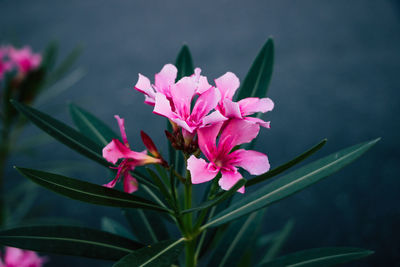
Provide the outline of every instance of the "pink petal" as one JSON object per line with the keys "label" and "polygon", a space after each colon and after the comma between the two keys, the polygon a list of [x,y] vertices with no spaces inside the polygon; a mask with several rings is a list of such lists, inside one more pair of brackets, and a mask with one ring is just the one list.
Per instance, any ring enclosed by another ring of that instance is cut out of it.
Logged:
{"label": "pink petal", "polygon": [[138,181],[131,175],[129,171],[126,171],[124,174],[124,182],[123,187],[124,185],[124,191],[127,193],[132,193],[138,190]]}
{"label": "pink petal", "polygon": [[242,119],[242,117],[240,109],[239,104],[227,98],[226,97],[223,101],[223,107],[224,113],[223,115],[228,118],[235,118]]}
{"label": "pink petal", "polygon": [[175,84],[171,86],[171,93],[173,101],[175,107],[175,111],[179,116],[180,118],[185,119],[189,117],[190,113],[191,101],[195,93],[196,88],[196,84],[194,80],[190,77],[183,77],[182,79]]}
{"label": "pink petal", "polygon": [[208,113],[216,107],[221,97],[221,95],[217,88],[211,88],[205,92],[198,97],[195,104],[191,114],[190,118],[194,121],[200,122]]}
{"label": "pink petal", "polygon": [[220,122],[218,123],[212,124],[209,126],[204,127],[200,128],[197,130],[198,138],[198,143],[199,147],[206,157],[211,161],[213,161],[214,157],[216,157],[216,139],[221,128],[223,124],[224,123]]}
{"label": "pink petal", "polygon": [[217,110],[204,117],[203,122],[202,120],[202,125],[205,126],[209,124],[214,124],[220,122],[222,122],[228,120],[228,118],[227,118],[221,114],[218,110]]}
{"label": "pink petal", "polygon": [[230,150],[234,147],[241,144],[250,142],[258,135],[259,129],[259,125],[245,120],[233,119],[228,122],[226,126],[223,130],[220,137],[219,146],[223,147],[226,149]]}
{"label": "pink petal", "polygon": [[206,182],[211,180],[218,174],[219,170],[219,169],[215,168],[212,163],[208,163],[203,159],[199,159],[192,155],[187,161],[187,169],[190,171],[191,175],[191,180],[193,184],[197,184]]}
{"label": "pink petal", "polygon": [[[222,170],[222,176],[219,181],[219,183],[220,187],[224,190],[228,190],[236,184],[242,177],[242,176],[237,170],[233,171],[226,171]],[[243,187],[239,188],[238,192],[242,193],[246,192],[245,191],[244,185]]]}
{"label": "pink petal", "polygon": [[234,165],[242,168],[248,171],[250,174],[255,175],[259,175],[264,173],[268,171],[270,167],[269,160],[268,162],[268,157],[264,154],[256,151],[240,149],[233,152],[228,156],[233,159],[233,162],[229,162]]}
{"label": "pink petal", "polygon": [[12,265],[13,264],[16,266],[18,266],[19,260],[20,262],[23,257],[24,252],[22,249],[11,247],[6,247],[5,255],[4,259],[6,264],[8,265]]}
{"label": "pink petal", "polygon": [[114,188],[119,179],[118,178],[114,178],[113,180],[106,184],[103,184],[103,186],[110,188]]}
{"label": "pink petal", "polygon": [[247,116],[255,113],[260,112],[264,113],[270,111],[274,108],[274,104],[272,100],[268,98],[262,98],[250,97],[240,100],[238,103],[240,107],[241,112],[243,116]]}
{"label": "pink petal", "polygon": [[177,69],[174,65],[170,64],[166,64],[161,70],[159,73],[155,74],[155,86],[158,92],[159,92],[167,96],[168,98],[171,97],[170,88],[171,85],[175,84],[175,82],[177,75]]}
{"label": "pink petal", "polygon": [[117,139],[113,139],[110,143],[103,148],[102,153],[103,157],[108,161],[114,164],[121,158],[125,158],[128,153],[129,155],[130,150]]}
{"label": "pink petal", "polygon": [[207,77],[200,75],[201,71],[201,69],[200,68],[196,68],[194,71],[194,74],[191,76],[194,78],[197,85],[196,93],[199,94],[201,94],[213,87],[208,82]]}
{"label": "pink petal", "polygon": [[261,119],[253,117],[245,117],[244,119],[250,122],[255,123],[261,126],[266,128],[270,128],[270,123],[269,121],[267,122]]}
{"label": "pink petal", "polygon": [[147,164],[156,163],[160,163],[162,160],[151,157],[145,153],[147,152],[136,152],[131,150],[120,142],[119,140],[113,139],[107,146],[103,148],[103,157],[108,161],[114,164],[120,159],[123,158],[133,160],[132,164],[136,166]]}
{"label": "pink petal", "polygon": [[145,95],[145,99],[144,103],[149,105],[154,106],[155,104],[155,99],[147,96],[148,95]]}
{"label": "pink petal", "polygon": [[177,118],[171,118],[172,121],[182,128],[191,133],[195,132],[193,131],[198,127],[193,127],[189,126],[187,122],[184,120]]}
{"label": "pink petal", "polygon": [[114,116],[117,121],[119,126],[122,139],[124,143],[128,148],[129,146],[129,145],[126,134],[125,128],[124,119],[121,118],[117,115]]}
{"label": "pink petal", "polygon": [[235,74],[231,72],[227,72],[222,76],[216,79],[215,80],[216,87],[220,90],[222,97],[222,99],[228,98],[228,99],[232,100],[233,96],[240,85],[240,82],[238,78]]}
{"label": "pink petal", "polygon": [[175,118],[171,109],[170,101],[166,98],[166,96],[160,93],[156,93],[154,111],[153,109],[153,113],[172,119],[173,118]]}
{"label": "pink petal", "polygon": [[[149,79],[143,75],[139,74],[139,77],[137,82],[133,89],[135,89],[144,94],[148,99],[153,99],[154,101],[155,96],[155,92],[151,84]],[[146,102],[150,102],[149,100]]]}

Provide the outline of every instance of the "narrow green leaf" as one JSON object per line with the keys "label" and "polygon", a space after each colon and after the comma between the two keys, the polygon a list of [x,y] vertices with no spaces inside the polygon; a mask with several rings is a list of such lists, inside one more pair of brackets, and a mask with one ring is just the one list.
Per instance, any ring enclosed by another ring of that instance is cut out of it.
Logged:
{"label": "narrow green leaf", "polygon": [[356,248],[340,247],[330,247],[326,248],[318,248],[306,250],[286,255],[272,261],[259,263],[258,267],[279,267],[283,266],[298,267],[325,267],[334,266],[351,261],[365,257],[373,254],[373,251]]}
{"label": "narrow green leaf", "polygon": [[107,125],[102,121],[96,117],[92,114],[80,107],[72,103],[69,106],[70,113],[73,120],[76,126],[82,134],[89,138],[95,142],[102,147],[107,145],[113,139],[119,139],[118,135]]}
{"label": "narrow green leaf", "polygon": [[58,43],[54,41],[52,41],[46,48],[43,54],[43,59],[41,65],[45,67],[46,72],[50,71],[53,68],[57,58],[58,52]]}
{"label": "narrow green leaf", "polygon": [[238,90],[237,99],[242,99],[248,97],[257,97],[262,98],[266,97],[268,88],[271,78],[273,69],[274,57],[274,45],[273,41],[270,37],[262,48],[257,56],[254,61],[241,86]]}
{"label": "narrow green leaf", "polygon": [[207,266],[217,266],[221,267],[226,266],[235,266],[239,262],[249,243],[255,232],[259,229],[258,227],[261,221],[264,214],[265,210],[261,210],[252,213],[252,214],[233,223],[229,226],[225,234],[221,240],[217,245],[215,250]]}
{"label": "narrow green leaf", "polygon": [[102,157],[102,147],[97,144],[85,136],[69,126],[53,118],[52,117],[33,108],[29,107],[14,100],[11,100],[11,102],[17,110],[24,114],[25,116],[37,126],[51,136],[73,149],[85,156],[107,167],[111,165]]}
{"label": "narrow green leaf", "polygon": [[152,179],[153,181],[157,186],[160,191],[169,202],[171,203],[171,197],[167,187],[166,186],[160,178],[152,169],[148,168],[146,168],[146,170]]}
{"label": "narrow green leaf", "polygon": [[61,78],[69,71],[70,71],[72,67],[81,54],[83,50],[83,46],[76,46],[64,59],[57,67],[48,77],[46,82],[46,86],[50,86],[56,82]]}
{"label": "narrow green leaf", "polygon": [[25,168],[19,168],[15,167],[20,173],[34,182],[50,190],[73,199],[94,204],[108,206],[134,208],[141,208],[150,209],[167,212],[168,210],[155,204],[155,203],[139,197],[119,191],[102,186],[56,174]]}
{"label": "narrow green leaf", "polygon": [[202,227],[203,229],[208,227],[217,226],[238,218],[244,215],[264,207],[289,196],[315,183],[339,170],[359,157],[380,140],[380,138],[374,140],[359,144],[339,151],[305,166],[276,180],[259,189],[252,194],[235,203],[227,209],[216,215],[212,220]]}
{"label": "narrow green leaf", "polygon": [[289,235],[292,230],[294,225],[294,221],[293,220],[289,220],[277,236],[273,242],[265,255],[261,261],[262,262],[266,262],[270,261],[276,257],[281,249],[283,245],[286,241]]}
{"label": "narrow green leaf", "polygon": [[311,148],[288,162],[273,169],[248,181],[246,185],[248,187],[257,184],[273,177],[279,174],[296,165],[312,155],[319,150],[326,144],[327,140],[327,139],[322,140],[322,141]]}
{"label": "narrow green leaf", "polygon": [[3,245],[49,253],[53,253],[109,260],[118,260],[128,254],[135,250],[143,247],[143,245],[123,237],[94,229],[71,226],[29,226],[9,229],[0,231],[0,243]]}
{"label": "narrow green leaf", "polygon": [[129,267],[133,266],[144,267],[169,267],[176,262],[181,252],[183,247],[181,243],[184,241],[182,237],[181,239],[174,241],[165,241],[144,247],[126,256],[112,266],[115,267]]}
{"label": "narrow green leaf", "polygon": [[189,213],[200,210],[206,209],[219,204],[230,197],[236,193],[238,189],[245,185],[247,180],[245,179],[241,179],[229,190],[224,192],[214,199],[207,201],[203,202],[198,206],[193,208],[187,209],[182,211],[182,214]]}
{"label": "narrow green leaf", "polygon": [[191,54],[188,46],[186,44],[184,45],[183,45],[177,57],[175,65],[177,67],[178,71],[176,80],[178,81],[179,80],[183,77],[192,75],[194,72],[194,68]]}
{"label": "narrow green leaf", "polygon": [[157,213],[140,209],[124,209],[123,212],[131,227],[132,232],[138,240],[145,244],[149,244],[156,243],[160,241],[169,239],[169,235],[164,223],[163,218],[160,213]]}
{"label": "narrow green leaf", "polygon": [[123,226],[118,222],[112,219],[107,217],[103,217],[101,220],[101,229],[104,231],[130,239],[134,239],[133,235]]}

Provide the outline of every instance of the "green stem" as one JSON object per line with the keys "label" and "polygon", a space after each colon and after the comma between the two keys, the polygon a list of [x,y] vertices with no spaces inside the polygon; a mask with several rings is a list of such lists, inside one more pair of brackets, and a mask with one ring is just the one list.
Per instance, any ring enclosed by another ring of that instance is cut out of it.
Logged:
{"label": "green stem", "polygon": [[196,247],[196,239],[192,239],[192,240],[187,241],[185,246],[186,258],[186,267],[195,267],[197,264],[197,260],[195,256],[197,254],[195,253]]}
{"label": "green stem", "polygon": [[3,126],[1,139],[0,148],[0,227],[1,227],[5,224],[6,218],[6,211],[4,193],[4,175],[8,158],[10,145],[9,142],[9,124],[5,123]]}

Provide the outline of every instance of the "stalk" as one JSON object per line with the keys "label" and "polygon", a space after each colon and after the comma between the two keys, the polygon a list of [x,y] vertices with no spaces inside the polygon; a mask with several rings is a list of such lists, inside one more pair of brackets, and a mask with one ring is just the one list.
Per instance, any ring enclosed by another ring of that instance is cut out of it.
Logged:
{"label": "stalk", "polygon": [[0,147],[0,227],[4,226],[6,219],[5,203],[4,188],[4,174],[7,162],[9,151],[10,144],[9,143],[9,124],[5,122],[3,125],[1,140]]}

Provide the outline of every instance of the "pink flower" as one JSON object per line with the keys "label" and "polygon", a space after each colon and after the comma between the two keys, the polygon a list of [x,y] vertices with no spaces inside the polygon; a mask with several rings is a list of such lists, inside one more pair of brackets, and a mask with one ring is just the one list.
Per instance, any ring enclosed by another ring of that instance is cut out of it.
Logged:
{"label": "pink flower", "polygon": [[40,267],[47,261],[47,257],[39,257],[36,253],[32,251],[24,250],[12,247],[6,247],[5,249],[4,262],[0,260],[0,267]]}
{"label": "pink flower", "polygon": [[[171,99],[169,100],[167,96],[161,93],[156,93],[155,98],[155,106],[153,112],[166,117],[182,128],[184,137],[188,135],[194,135],[197,129],[211,123],[214,123],[226,120],[219,111],[210,112],[216,107],[221,97],[220,93],[217,88],[211,87],[203,92],[204,87],[199,86],[198,78],[200,69],[195,75],[188,77],[184,77],[175,84],[170,86]],[[197,93],[203,91],[196,100],[192,110],[191,107],[191,103]]]}
{"label": "pink flower", "polygon": [[155,158],[147,155],[146,151],[136,152],[131,150],[127,138],[124,123],[124,119],[121,119],[118,115],[114,115],[119,125],[119,126],[123,142],[122,144],[118,139],[113,139],[108,145],[104,147],[102,152],[105,159],[111,163],[116,164],[119,159],[123,159],[119,165],[114,169],[118,169],[116,176],[110,183],[103,185],[112,189],[119,180],[122,175],[124,179],[124,191],[128,193],[132,193],[138,189],[138,182],[130,173],[136,166],[140,166],[153,163],[158,163],[162,164],[163,160],[159,158]]}
{"label": "pink flower", "polygon": [[40,63],[41,63],[42,59],[41,55],[39,54],[32,53],[31,49],[29,46],[25,46],[25,47],[21,49],[17,49],[13,47],[9,47],[9,56],[14,65],[18,68],[19,71],[25,74],[26,73],[39,67]]}
{"label": "pink flower", "polygon": [[222,96],[220,100],[217,108],[225,117],[230,118],[244,119],[260,125],[266,128],[270,128],[270,123],[254,117],[248,117],[255,113],[260,112],[264,113],[273,109],[274,105],[273,101],[268,98],[261,98],[251,97],[243,99],[237,102],[232,101],[233,96],[238,88],[240,84],[239,80],[236,75],[230,72],[228,72],[215,80],[215,84],[221,93]]}
{"label": "pink flower", "polygon": [[[220,187],[225,190],[229,190],[242,176],[238,171],[237,166],[247,170],[250,174],[257,175],[267,172],[270,166],[266,155],[256,151],[240,149],[232,151],[234,147],[244,143],[248,143],[258,135],[259,129],[259,125],[245,120],[233,119],[226,123],[220,122],[197,130],[198,136],[198,143],[201,150],[209,162],[208,163],[203,159],[196,158],[193,154],[187,161],[187,168],[191,174],[191,179],[193,184],[203,183],[212,180],[220,171],[222,175],[219,181]],[[217,147],[216,140],[222,126],[223,126]],[[237,191],[243,194],[245,190],[243,186]]]}
{"label": "pink flower", "polygon": [[[141,74],[140,74],[137,82],[134,88],[145,95],[145,103],[154,106],[155,102],[156,93],[160,93],[164,95],[168,99],[172,98],[171,90],[171,86],[175,84],[175,81],[177,77],[177,69],[174,65],[170,64],[166,64],[159,73],[155,74],[155,83],[152,85],[147,77]],[[206,77],[200,75],[201,70],[199,68],[195,68],[195,73],[191,76],[197,86],[196,93],[200,94],[212,87],[208,82]]]}
{"label": "pink flower", "polygon": [[137,82],[134,88],[145,95],[145,103],[154,106],[155,102],[155,97],[156,93],[160,93],[164,95],[168,98],[172,97],[171,96],[170,89],[171,85],[175,84],[175,82],[177,75],[177,70],[175,66],[171,64],[166,64],[159,73],[155,74],[155,81],[154,85],[151,85],[150,80],[144,75],[140,74]]}

